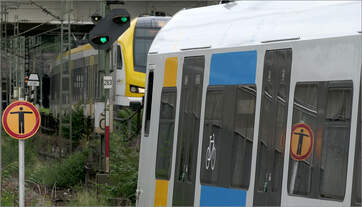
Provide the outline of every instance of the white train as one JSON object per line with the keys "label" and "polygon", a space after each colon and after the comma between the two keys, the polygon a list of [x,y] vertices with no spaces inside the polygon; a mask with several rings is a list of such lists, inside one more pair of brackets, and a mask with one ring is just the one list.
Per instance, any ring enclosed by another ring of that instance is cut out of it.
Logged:
{"label": "white train", "polygon": [[345,2],[327,1],[319,2],[285,1],[273,2],[240,1],[220,5],[179,11],[156,36],[148,55],[145,108],[140,157],[137,196],[137,206],[296,206],[361,206],[361,72],[362,68],[361,1]]}

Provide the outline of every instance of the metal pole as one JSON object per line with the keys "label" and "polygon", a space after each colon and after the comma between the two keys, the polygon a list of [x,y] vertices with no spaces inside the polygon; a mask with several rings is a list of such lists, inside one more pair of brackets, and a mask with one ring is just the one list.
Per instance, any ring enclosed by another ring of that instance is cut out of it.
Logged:
{"label": "metal pole", "polygon": [[[0,21],[0,92],[1,90],[0,101],[1,105],[0,110],[0,117],[2,117],[2,37],[3,33],[2,29],[3,25],[3,11],[4,13],[2,1],[0,1],[0,16],[1,14]],[[1,207],[2,193],[2,178],[1,180],[2,174],[2,159],[1,155],[2,151],[1,152],[2,142],[2,128],[0,125],[0,207]]]}
{"label": "metal pole", "polygon": [[70,151],[71,153],[72,151],[72,81],[71,54],[71,22],[70,24],[71,16],[71,11],[72,9],[71,2],[72,4],[71,0],[68,0],[67,4],[68,16],[68,69],[69,77],[68,81],[69,85],[68,99],[69,103],[69,114],[70,118],[69,133]]}
{"label": "metal pole", "polygon": [[40,83],[40,101],[39,103],[40,107],[43,107],[43,78],[44,64],[45,66],[43,58],[43,52],[42,47],[43,47],[42,45],[38,47],[40,47],[40,55],[41,59],[40,64],[40,75],[39,79]]}
{"label": "metal pole", "polygon": [[[24,207],[25,205],[25,198],[24,200],[25,192],[25,188],[24,184],[25,176],[25,156],[24,158],[25,145],[24,140],[19,140],[19,180],[19,207]],[[22,87],[20,87],[19,90],[19,100],[24,100],[23,95]]]}
{"label": "metal pole", "polygon": [[62,80],[63,66],[63,38],[64,34],[63,29],[63,20],[61,20],[61,29],[60,46],[60,53],[59,53],[60,58],[59,77],[59,85],[60,83],[59,90],[59,95],[58,104],[57,108],[59,109],[59,136],[61,136],[62,132],[62,114],[61,107],[63,103],[63,99],[62,92],[63,91],[62,86],[63,88],[62,84],[63,78]]}
{"label": "metal pole", "polygon": [[15,40],[15,45],[14,49],[15,53],[15,83],[16,87],[20,86],[18,84],[18,61],[19,57],[18,56],[19,38],[17,37],[18,31],[18,21],[17,23],[18,19],[18,17],[16,14],[15,19],[15,24],[14,31],[14,35],[16,35]]}
{"label": "metal pole", "polygon": [[[24,207],[25,205],[25,187],[24,183],[25,177],[25,157],[24,159],[25,144],[24,140],[19,140],[19,207]],[[22,63],[21,71],[19,92],[19,100],[24,100],[24,66]],[[19,48],[21,55],[24,55],[25,43],[25,38],[20,37]],[[18,65],[19,61],[17,61]]]}
{"label": "metal pole", "polygon": [[[32,64],[31,73],[36,73],[36,61],[38,49],[37,43],[38,45],[37,37],[33,37],[33,44],[29,44],[28,47],[28,53],[30,53],[30,50],[33,49],[32,56]],[[34,105],[36,105],[37,101],[37,90],[36,86],[28,86],[29,90],[30,90],[29,95],[30,100],[32,100]],[[30,56],[30,54],[26,54],[28,55]],[[30,57],[28,58],[30,59]]]}
{"label": "metal pole", "polygon": [[[25,188],[24,184],[25,174],[24,156],[25,146],[24,140],[19,140],[19,207],[24,207],[25,202],[24,201],[24,196]],[[18,99],[21,100],[22,98]]]}
{"label": "metal pole", "polygon": [[[110,141],[110,104],[109,95],[110,89],[104,89],[105,101],[105,115],[106,123],[105,130],[105,134],[106,162],[106,170],[107,174],[110,170],[109,165],[109,159],[110,155],[109,151]],[[105,71],[104,76],[108,76],[110,71],[110,54],[112,50],[113,49],[109,49],[102,53],[103,62],[104,70]],[[102,16],[106,16],[109,11],[109,7],[107,6],[105,1],[103,0],[102,2],[103,4],[101,8],[101,14]]]}

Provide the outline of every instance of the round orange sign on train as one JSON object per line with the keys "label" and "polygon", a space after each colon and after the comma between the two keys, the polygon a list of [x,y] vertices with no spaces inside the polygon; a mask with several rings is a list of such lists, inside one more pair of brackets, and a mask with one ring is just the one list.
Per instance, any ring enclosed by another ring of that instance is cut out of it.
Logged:
{"label": "round orange sign on train", "polygon": [[298,123],[293,126],[291,134],[291,144],[290,149],[291,155],[293,159],[298,161],[302,160],[306,160],[310,155],[312,151],[313,147],[314,139],[312,130],[307,124],[303,123]]}
{"label": "round orange sign on train", "polygon": [[31,137],[36,134],[40,126],[41,119],[39,112],[35,106],[29,102],[23,101],[17,101],[10,104],[4,111],[2,117],[2,123],[3,127],[7,134],[16,139],[26,139]]}

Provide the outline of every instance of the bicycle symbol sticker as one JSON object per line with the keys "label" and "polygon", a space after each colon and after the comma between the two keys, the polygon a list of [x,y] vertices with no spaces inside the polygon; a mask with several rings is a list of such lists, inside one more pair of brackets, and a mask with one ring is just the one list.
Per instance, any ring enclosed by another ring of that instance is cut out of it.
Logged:
{"label": "bicycle symbol sticker", "polygon": [[215,167],[216,161],[216,151],[215,136],[213,133],[210,137],[209,145],[206,151],[206,170],[208,170],[211,166],[211,170],[213,171]]}

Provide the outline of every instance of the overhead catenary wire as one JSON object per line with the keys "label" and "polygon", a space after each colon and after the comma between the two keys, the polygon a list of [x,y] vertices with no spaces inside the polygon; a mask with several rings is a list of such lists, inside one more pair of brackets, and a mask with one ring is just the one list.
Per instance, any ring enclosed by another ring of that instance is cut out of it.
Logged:
{"label": "overhead catenary wire", "polygon": [[55,15],[47,9],[43,7],[35,2],[31,0],[29,0],[30,4],[31,4],[39,8],[46,14],[51,16],[60,21],[63,21],[63,19],[56,15]]}
{"label": "overhead catenary wire", "polygon": [[[65,20],[56,15],[51,12],[45,8],[35,2],[31,0],[29,0],[30,4],[31,4],[37,7],[46,14],[51,16],[53,17],[52,19],[40,24],[33,27],[15,36],[20,36],[25,34],[43,25],[50,23],[51,21],[58,20],[62,22]],[[67,14],[73,11],[71,10],[67,11],[63,14]]]}
{"label": "overhead catenary wire", "polygon": [[29,32],[39,27],[48,23],[49,23],[55,19],[51,19],[53,20],[50,20],[46,22],[42,23],[27,30],[15,36],[14,34],[14,38],[18,36],[21,36],[27,33],[28,32]]}

